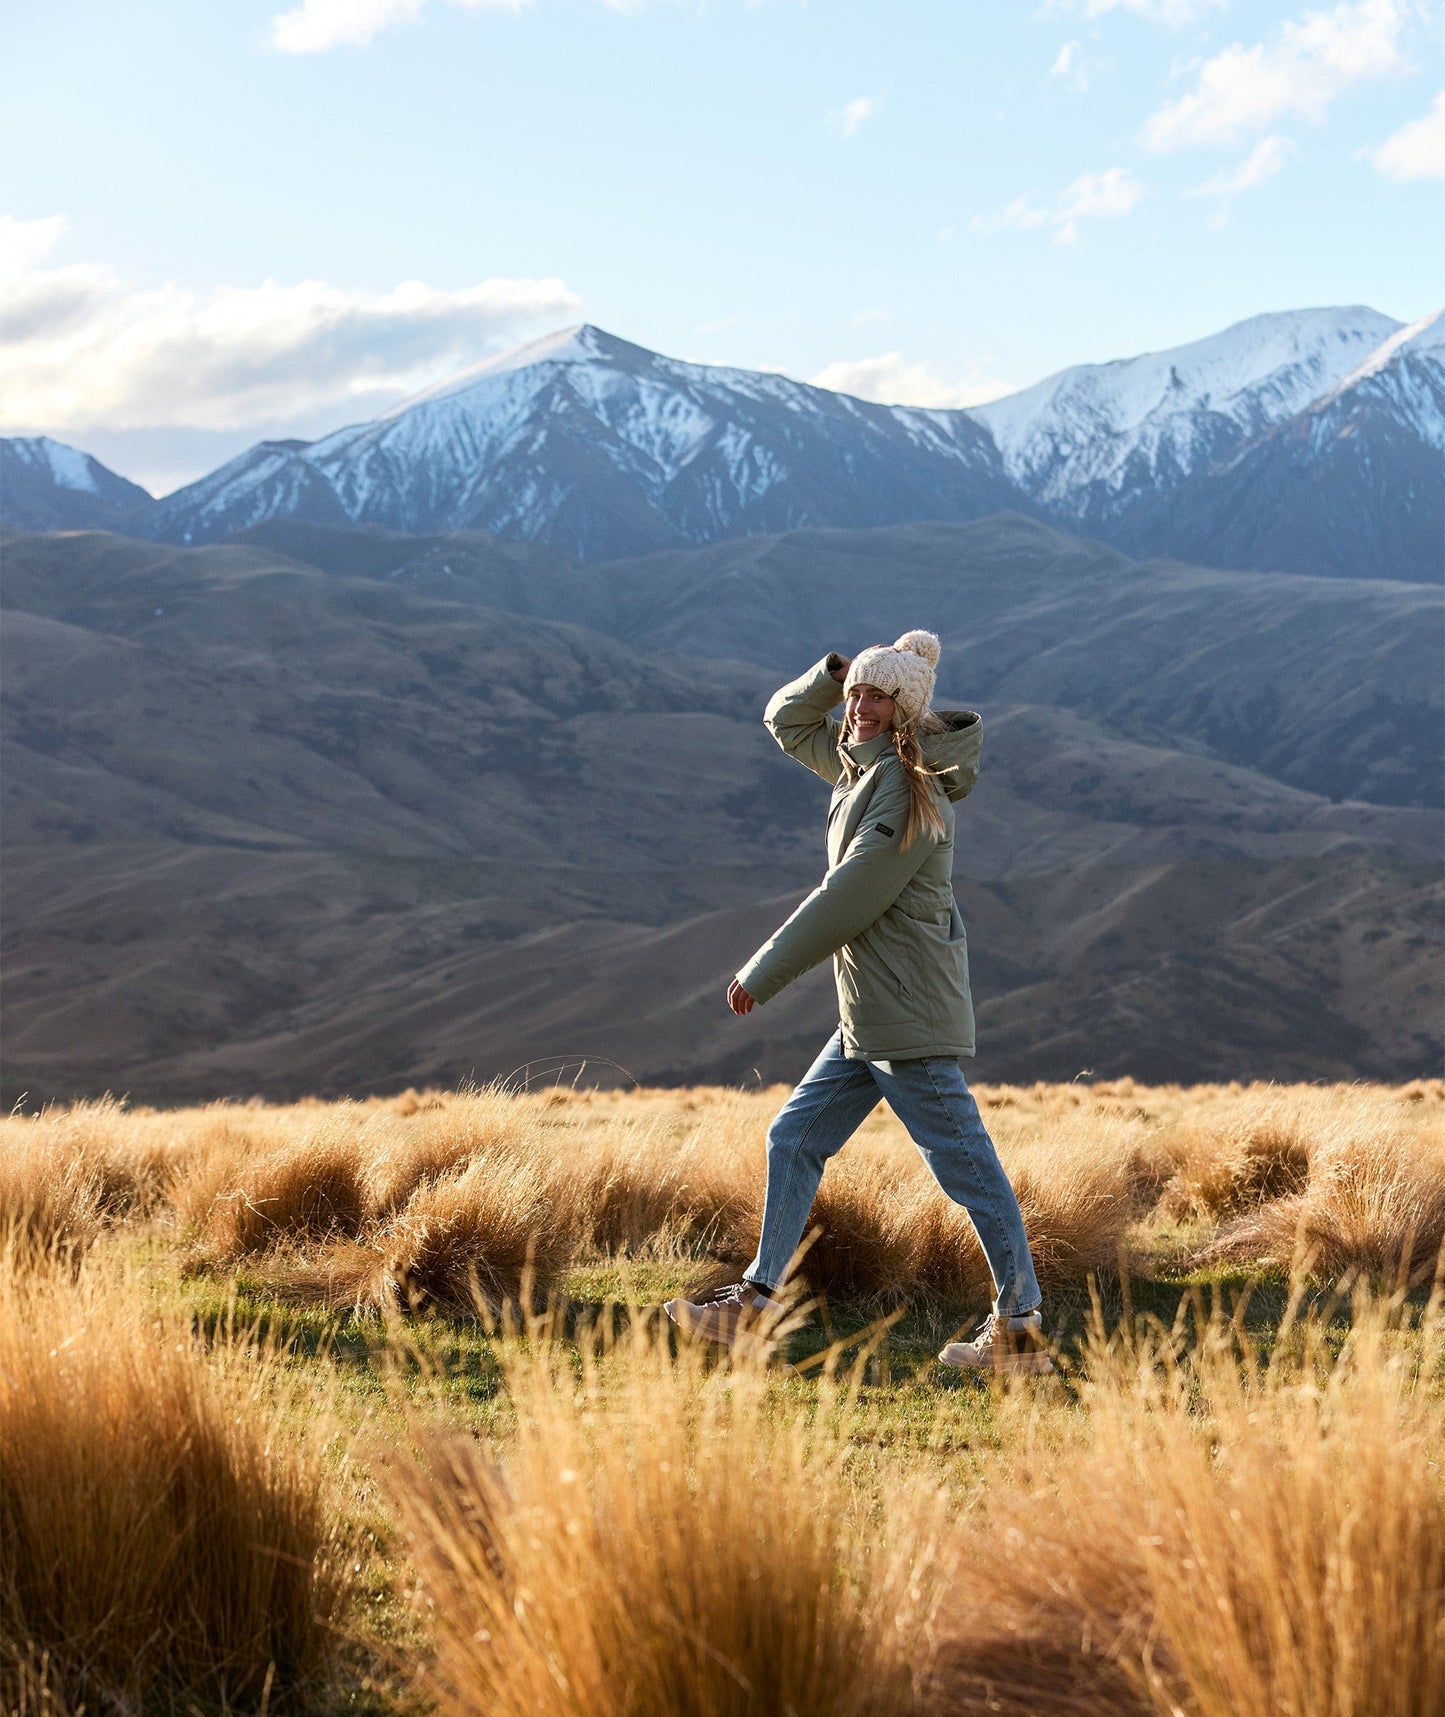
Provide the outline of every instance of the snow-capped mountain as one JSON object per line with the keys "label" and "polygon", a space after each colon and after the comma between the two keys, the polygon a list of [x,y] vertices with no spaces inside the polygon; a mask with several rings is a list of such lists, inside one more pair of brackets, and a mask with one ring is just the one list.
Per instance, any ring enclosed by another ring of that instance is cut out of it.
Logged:
{"label": "snow-capped mountain", "polygon": [[[118,526],[180,544],[211,541],[275,518],[426,533],[478,528],[598,559],[806,526],[859,527],[1025,511],[1143,557],[1164,556],[1202,564],[1434,581],[1444,577],[1438,521],[1445,510],[1445,359],[1439,316],[1407,328],[1367,307],[1266,314],[1173,350],[1067,370],[1017,394],[967,412],[878,405],[771,374],[676,361],[583,325],[479,365],[382,416],[314,441],[267,441]],[[10,446],[57,449],[48,467],[123,483],[85,456],[43,441]],[[115,519],[36,510],[20,518],[5,497],[5,515],[34,529]]]}
{"label": "snow-capped mountain", "polygon": [[1401,325],[1366,306],[1263,314],[1189,345],[1122,360],[1067,369],[1021,392],[973,410],[973,416],[991,431],[1009,477],[1054,517],[1103,536],[1145,496],[1168,489],[1229,459],[1238,449],[1307,407],[1371,357]]}
{"label": "snow-capped mountain", "polygon": [[1116,534],[1122,547],[1186,556],[1195,542],[1206,542],[1215,563],[1338,576],[1439,580],[1445,577],[1445,312],[1439,312],[1398,330],[1331,387],[1288,418],[1238,447],[1221,465],[1200,470],[1168,492],[1137,503]]}
{"label": "snow-capped mountain", "polygon": [[25,530],[47,530],[89,528],[123,528],[126,520],[153,503],[149,492],[114,473],[87,453],[47,437],[0,438],[0,522]]}
{"label": "snow-capped mountain", "polygon": [[813,524],[865,526],[929,518],[971,518],[1020,503],[987,432],[964,413],[885,407],[770,374],[681,363],[583,325],[483,364],[376,419],[310,443],[265,443],[158,504],[147,527],[153,535],[177,542],[204,542],[278,515],[427,532],[474,528],[551,544],[583,556],[620,555]]}

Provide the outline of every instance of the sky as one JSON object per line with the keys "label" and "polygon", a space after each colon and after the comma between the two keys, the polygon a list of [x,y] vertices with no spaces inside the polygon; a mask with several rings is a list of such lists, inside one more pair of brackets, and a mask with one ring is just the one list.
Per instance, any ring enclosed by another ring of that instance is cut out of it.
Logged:
{"label": "sky", "polygon": [[1263,311],[1362,303],[1408,322],[1445,303],[1445,0],[663,0],[12,0],[0,13],[0,434],[52,434],[162,494],[267,435],[317,435],[372,416],[477,359],[583,319],[672,357],[772,370],[884,401],[950,406],[982,403],[1065,367],[1179,345]]}

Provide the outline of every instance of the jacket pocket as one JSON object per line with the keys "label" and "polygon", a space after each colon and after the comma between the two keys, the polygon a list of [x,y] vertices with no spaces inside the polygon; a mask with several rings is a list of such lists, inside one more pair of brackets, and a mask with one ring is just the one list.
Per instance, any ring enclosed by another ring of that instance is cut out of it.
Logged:
{"label": "jacket pocket", "polygon": [[851,992],[846,998],[858,1030],[866,1034],[878,1029],[921,1020],[912,961],[886,916],[861,933],[844,951],[844,963]]}

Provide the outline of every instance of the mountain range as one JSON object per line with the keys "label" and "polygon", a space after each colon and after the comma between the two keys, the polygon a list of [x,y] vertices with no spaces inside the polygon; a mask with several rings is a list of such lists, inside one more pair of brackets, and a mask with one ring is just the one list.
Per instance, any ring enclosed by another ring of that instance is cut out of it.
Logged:
{"label": "mountain range", "polygon": [[433,534],[477,529],[595,561],[817,527],[867,528],[934,520],[971,520],[1009,509],[1100,539],[1135,557],[1338,577],[1445,580],[1445,315],[1407,327],[1365,306],[1263,314],[1191,345],[1111,363],[1076,366],[1007,398],[965,411],[879,405],[772,374],[678,362],[584,325],[483,363],[385,414],[314,441],[266,441],[158,502],[45,437],[7,444],[0,467],[0,519],[28,528],[108,527],[184,546],[221,540],[271,520]]}

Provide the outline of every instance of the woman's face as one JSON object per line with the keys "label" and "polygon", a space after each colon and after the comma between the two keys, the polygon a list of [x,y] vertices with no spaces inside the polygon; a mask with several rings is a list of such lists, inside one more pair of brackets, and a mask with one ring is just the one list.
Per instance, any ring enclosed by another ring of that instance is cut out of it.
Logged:
{"label": "woman's face", "polygon": [[856,685],[847,693],[845,701],[849,736],[854,743],[867,741],[892,728],[895,707],[893,698],[872,685],[864,683]]}

